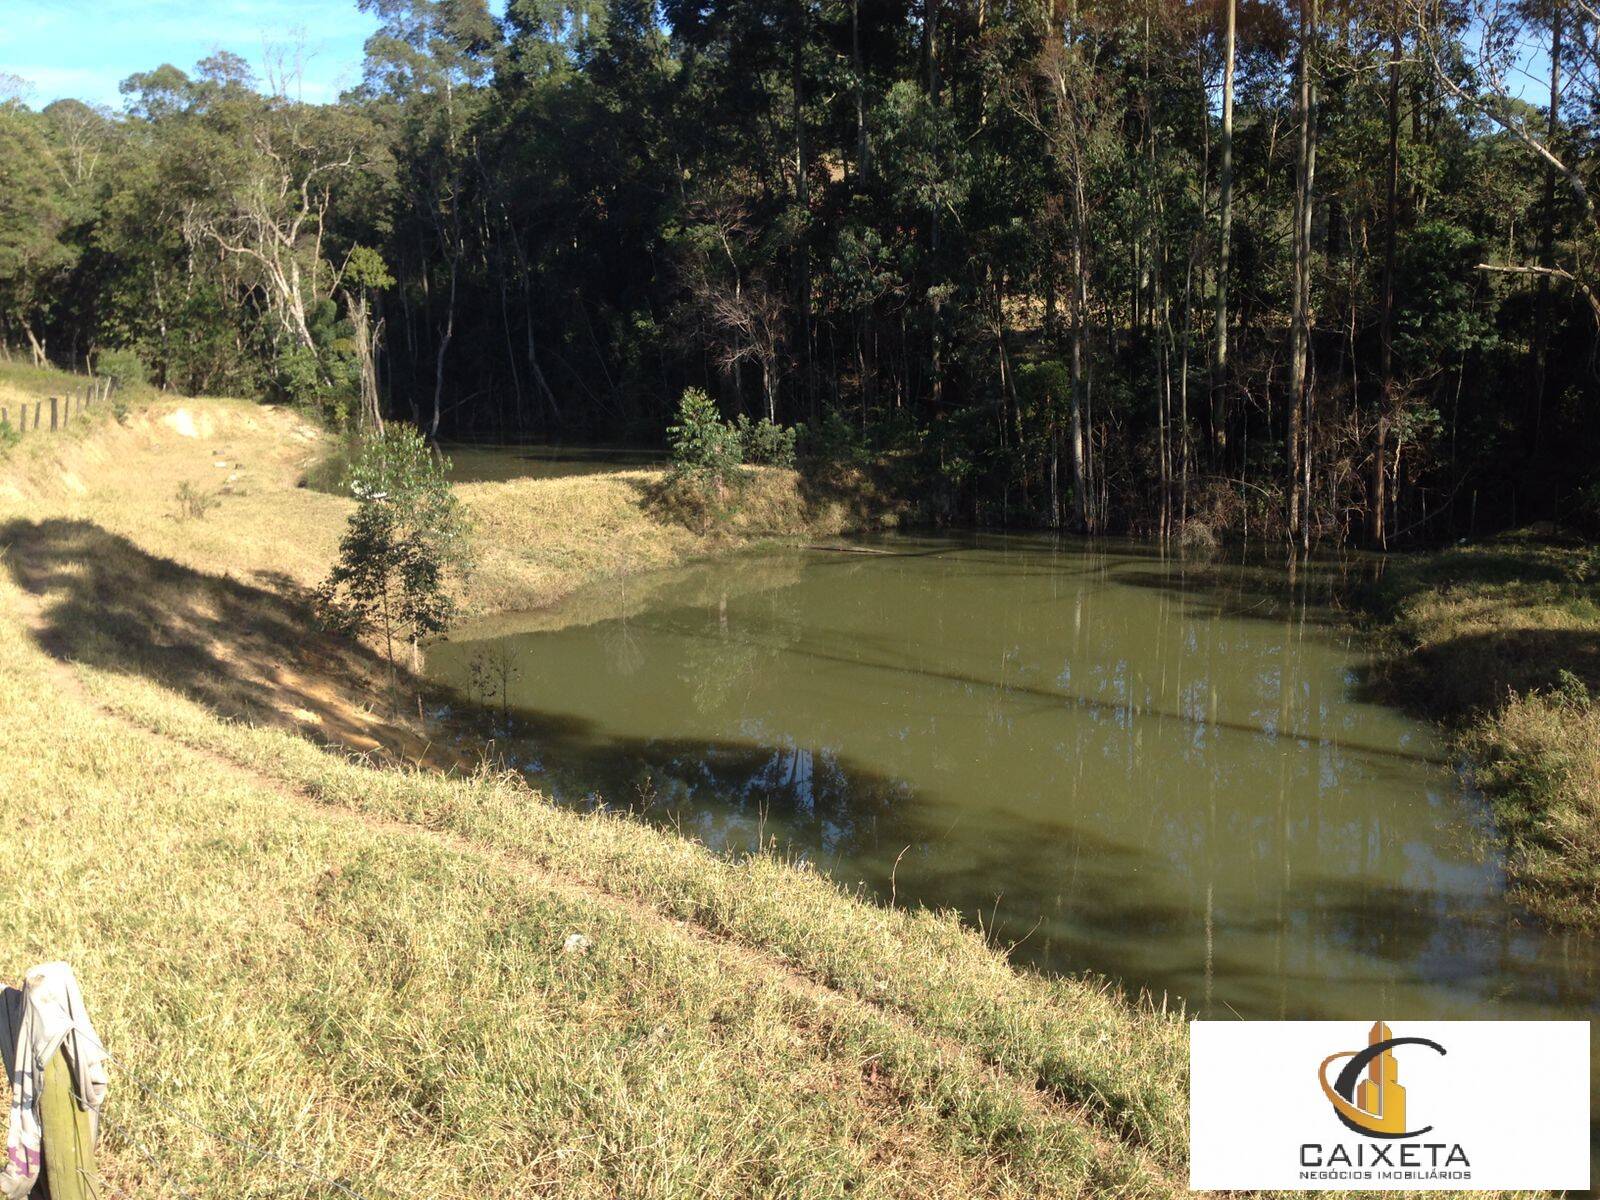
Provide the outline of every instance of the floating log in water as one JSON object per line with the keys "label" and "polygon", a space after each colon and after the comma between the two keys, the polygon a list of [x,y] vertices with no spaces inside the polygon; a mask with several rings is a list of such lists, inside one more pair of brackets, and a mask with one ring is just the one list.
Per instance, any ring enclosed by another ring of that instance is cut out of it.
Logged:
{"label": "floating log in water", "polygon": [[890,550],[877,548],[823,545],[819,544],[807,544],[804,548],[810,550],[880,556],[900,556],[898,552]]}

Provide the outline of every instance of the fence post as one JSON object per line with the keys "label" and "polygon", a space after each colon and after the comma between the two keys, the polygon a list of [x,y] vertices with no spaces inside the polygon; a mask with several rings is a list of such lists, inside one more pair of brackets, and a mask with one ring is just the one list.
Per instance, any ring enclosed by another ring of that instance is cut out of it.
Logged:
{"label": "fence post", "polygon": [[42,410],[43,400],[35,401],[33,419],[33,428],[37,431],[40,427],[42,419]]}
{"label": "fence post", "polygon": [[98,1200],[100,1193],[89,1113],[74,1094],[72,1069],[64,1046],[57,1050],[46,1065],[40,1101],[40,1112],[44,1164],[51,1200]]}
{"label": "fence post", "polygon": [[49,399],[50,411],[51,431],[54,432],[59,428],[59,415],[58,410],[59,398],[52,395]]}

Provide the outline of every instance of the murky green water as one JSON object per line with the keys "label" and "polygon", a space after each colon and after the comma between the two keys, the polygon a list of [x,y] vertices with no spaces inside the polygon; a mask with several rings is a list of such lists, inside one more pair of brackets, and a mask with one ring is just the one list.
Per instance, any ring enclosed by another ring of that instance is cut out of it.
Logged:
{"label": "murky green water", "polygon": [[661,452],[626,448],[546,445],[507,446],[497,445],[449,444],[441,448],[451,463],[450,479],[455,482],[504,481],[523,478],[552,478],[605,473],[657,465],[665,458]]}
{"label": "murky green water", "polygon": [[1184,564],[1135,547],[1089,549],[1039,538],[899,539],[859,545],[864,552],[784,551],[594,588],[560,609],[461,631],[429,652],[429,671],[489,706],[481,721],[533,783],[567,801],[641,809],[714,845],[744,847],[775,837],[851,885],[929,905],[955,908],[1041,967],[1105,972],[1129,985],[1177,995],[1200,1014],[1346,1018],[1590,1013],[1600,972],[1594,941],[1531,928],[1505,900],[1500,868],[1484,835],[1482,809],[1427,727],[1362,698],[1363,646],[1321,607],[1332,569]]}

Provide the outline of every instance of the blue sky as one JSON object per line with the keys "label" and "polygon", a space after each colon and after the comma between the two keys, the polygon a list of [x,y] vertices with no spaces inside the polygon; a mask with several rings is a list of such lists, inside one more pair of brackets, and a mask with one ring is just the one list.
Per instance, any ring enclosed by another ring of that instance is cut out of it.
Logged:
{"label": "blue sky", "polygon": [[300,80],[290,91],[313,103],[335,99],[340,91],[359,82],[363,43],[377,22],[357,9],[355,0],[0,0],[0,72],[26,80],[24,101],[36,108],[68,95],[121,110],[120,80],[168,61],[189,72],[196,61],[221,47],[247,58],[264,79],[273,60],[285,63]]}
{"label": "blue sky", "polygon": [[[290,74],[290,93],[310,102],[328,102],[359,81],[364,40],[377,26],[374,18],[358,10],[356,0],[0,0],[0,73],[24,80],[23,100],[36,109],[66,96],[121,109],[118,83],[131,74],[169,62],[186,71],[220,47],[249,59],[265,85],[270,74]],[[1523,71],[1507,81],[1514,93],[1541,104],[1546,96],[1548,58],[1543,46],[1523,47]],[[504,12],[504,0],[490,0],[495,12]]]}

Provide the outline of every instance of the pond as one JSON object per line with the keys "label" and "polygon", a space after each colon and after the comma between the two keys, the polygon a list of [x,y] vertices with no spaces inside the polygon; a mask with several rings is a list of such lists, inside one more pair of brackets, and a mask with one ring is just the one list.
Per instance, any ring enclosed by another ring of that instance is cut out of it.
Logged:
{"label": "pond", "polygon": [[1089,545],[1037,537],[890,538],[762,553],[594,587],[552,611],[508,617],[460,630],[429,651],[429,674],[476,701],[480,729],[534,785],[563,802],[635,810],[720,848],[772,847],[810,859],[848,887],[958,912],[1041,969],[1096,972],[1180,1000],[1198,1015],[1303,1018],[1590,1015],[1600,971],[1594,940],[1542,931],[1510,905],[1482,803],[1430,728],[1365,696],[1366,648],[1328,606],[1344,566],[1181,561],[1135,545]]}
{"label": "pond", "polygon": [[572,446],[533,444],[522,446],[500,445],[447,444],[440,447],[451,463],[450,478],[455,483],[498,482],[526,478],[542,479],[607,473],[660,465],[666,459],[662,451],[618,447]]}

